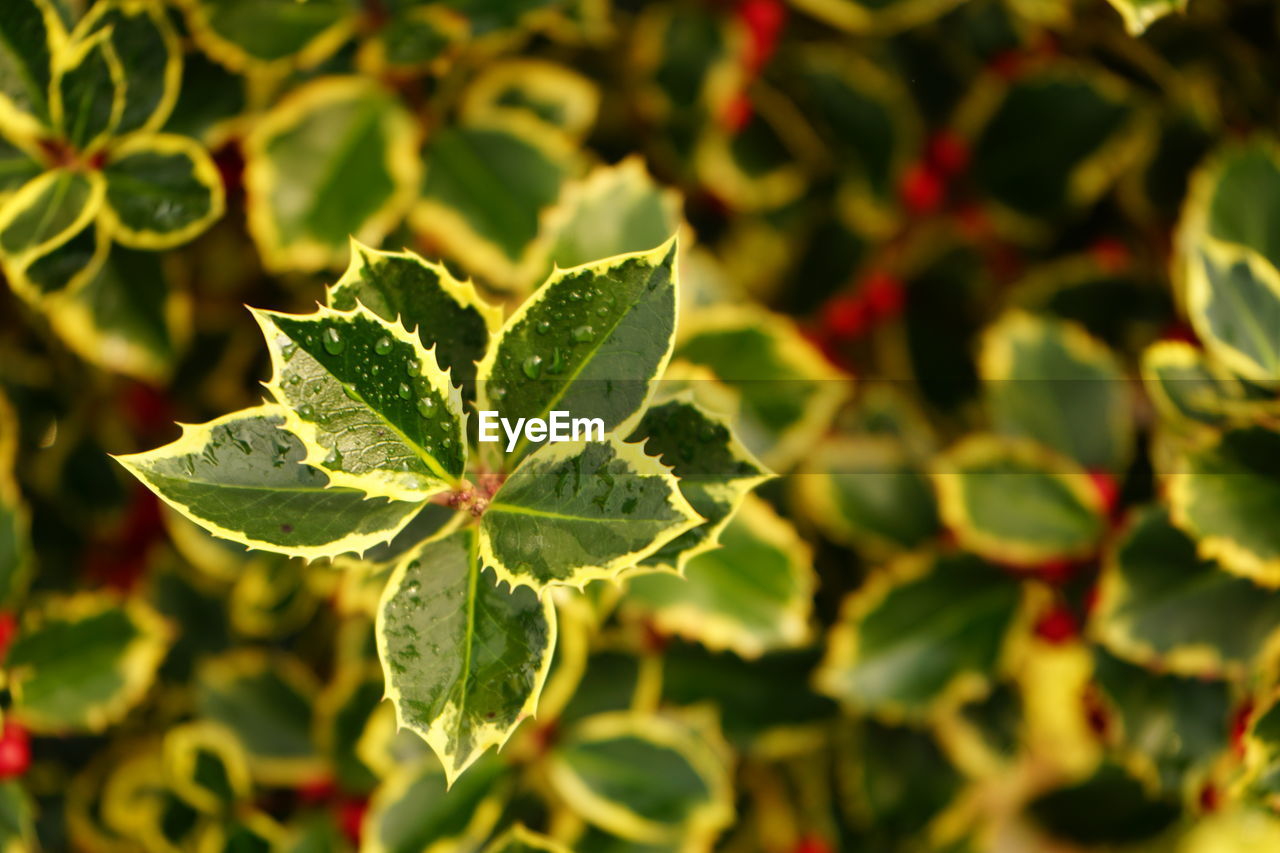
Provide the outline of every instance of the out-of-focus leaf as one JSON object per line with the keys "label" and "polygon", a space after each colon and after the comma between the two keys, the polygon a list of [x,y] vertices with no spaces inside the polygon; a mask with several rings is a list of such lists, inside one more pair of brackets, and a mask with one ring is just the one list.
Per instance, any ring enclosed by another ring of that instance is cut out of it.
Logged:
{"label": "out-of-focus leaf", "polygon": [[106,205],[104,209],[114,239],[124,245],[142,249],[165,249],[184,243],[203,231],[223,213],[224,195],[222,180],[210,157],[199,144],[188,138],[166,134],[136,136],[113,147],[103,171],[106,181]]}

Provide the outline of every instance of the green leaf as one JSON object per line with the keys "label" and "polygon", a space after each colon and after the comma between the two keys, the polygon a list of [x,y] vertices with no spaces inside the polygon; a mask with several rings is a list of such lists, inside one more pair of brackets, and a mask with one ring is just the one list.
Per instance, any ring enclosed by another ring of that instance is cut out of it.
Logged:
{"label": "green leaf", "polygon": [[274,374],[266,386],[286,410],[286,427],[302,439],[307,451],[304,462],[326,473],[335,486],[359,489],[370,495],[417,502],[459,483],[466,464],[465,417],[460,393],[429,351],[400,324],[386,321],[359,304],[348,313],[322,307],[311,315],[292,315],[254,310],[271,353]]}
{"label": "green leaf", "polygon": [[961,0],[889,0],[885,3],[872,0],[795,0],[795,5],[800,9],[836,27],[855,33],[892,33],[933,20],[958,5]]}
{"label": "green leaf", "polygon": [[1227,418],[1232,404],[1240,401],[1241,393],[1239,383],[1209,361],[1204,351],[1182,341],[1160,341],[1148,347],[1142,356],[1142,375],[1147,393],[1166,420],[1178,425],[1193,423],[1219,425]]}
{"label": "green leaf", "polygon": [[1175,796],[1183,790],[1184,781],[1196,771],[1206,771],[1227,747],[1232,725],[1232,692],[1228,683],[1204,678],[1185,678],[1153,672],[1118,659],[1100,649],[1095,649],[1094,679],[1106,707],[1118,714],[1121,754],[1127,757],[1126,765],[1141,770],[1150,787]]}
{"label": "green leaf", "polygon": [[54,126],[70,144],[80,151],[91,151],[105,142],[118,128],[124,111],[126,86],[123,68],[112,44],[110,30],[104,30],[89,35],[57,54],[51,87],[51,113]]}
{"label": "green leaf", "polygon": [[14,699],[14,714],[27,728],[54,734],[77,730],[100,731],[119,720],[144,697],[169,646],[169,628],[149,606],[137,600],[122,604],[107,594],[83,592],[67,597],[48,597],[24,609],[20,633],[9,651],[5,662]]}
{"label": "green leaf", "polygon": [[15,134],[11,138],[0,128],[0,207],[8,196],[19,189],[30,180],[38,176],[45,170],[38,158],[36,150],[29,141]]}
{"label": "green leaf", "polygon": [[1177,470],[1168,477],[1168,494],[1173,522],[1194,537],[1200,556],[1218,561],[1223,569],[1269,587],[1280,587],[1280,529],[1267,521],[1280,501],[1280,434],[1259,427],[1225,432],[1211,445],[1188,452],[1180,458]]}
{"label": "green leaf", "polygon": [[359,661],[340,664],[337,672],[325,689],[317,705],[319,739],[333,768],[334,781],[344,790],[363,793],[371,790],[379,780],[373,769],[361,757],[361,742],[375,713],[386,694],[384,675],[379,665],[362,657]]}
{"label": "green leaf", "polygon": [[53,3],[48,0],[14,0],[5,5],[4,13],[0,17],[0,113],[8,106],[42,121],[49,117],[48,93],[50,89],[52,58],[66,36],[61,20]]}
{"label": "green leaf", "polygon": [[686,564],[683,578],[663,571],[630,577],[624,604],[647,611],[656,629],[702,643],[713,651],[730,650],[745,658],[755,658],[768,651],[804,645],[810,638],[812,601],[817,582],[813,569],[813,552],[790,523],[776,514],[762,499],[749,496],[721,534],[720,547],[698,555]]}
{"label": "green leaf", "polygon": [[886,436],[850,436],[830,439],[816,447],[805,463],[803,472],[793,480],[795,491],[806,514],[832,540],[865,550],[871,555],[880,556],[921,547],[939,532],[936,502],[928,480],[898,439]]}
{"label": "green leaf", "polygon": [[1039,824],[1055,836],[1082,845],[1122,845],[1153,839],[1173,824],[1179,816],[1180,808],[1175,798],[1155,795],[1126,769],[1116,764],[1105,763],[1086,779],[1071,782],[1039,795],[1027,805],[1028,814]]}
{"label": "green leaf", "polygon": [[496,756],[489,755],[479,761],[451,787],[436,761],[424,761],[416,767],[407,767],[385,781],[372,798],[368,815],[363,823],[362,838],[368,849],[382,853],[416,853],[436,849],[477,849],[488,838],[499,818],[510,786],[508,770]]}
{"label": "green leaf", "polygon": [[318,687],[314,676],[300,661],[282,652],[269,653],[246,647],[203,661],[197,671],[194,686],[195,705],[201,715],[233,732],[248,758],[250,771],[256,781],[266,785],[292,785],[317,776],[324,766],[312,743],[313,707]]}
{"label": "green leaf", "polygon": [[1210,354],[1241,376],[1273,386],[1280,371],[1280,337],[1275,330],[1280,318],[1280,273],[1267,259],[1250,249],[1215,242],[1206,238],[1196,256],[1188,260],[1186,285],[1188,308],[1193,324]]}
{"label": "green leaf", "polygon": [[239,411],[199,426],[184,425],[181,439],[155,450],[116,459],[172,507],[213,534],[251,547],[309,558],[361,551],[391,539],[414,515],[418,504],[374,498],[352,489],[331,487],[328,476],[302,462],[306,452],[302,441],[284,429],[285,411],[272,405]]}
{"label": "green leaf", "polygon": [[1188,0],[1108,0],[1121,16],[1130,35],[1139,36],[1153,23],[1169,14],[1186,12]]}
{"label": "green leaf", "polygon": [[[499,410],[506,420],[546,418],[552,410],[567,410],[575,418],[600,418],[605,431],[630,432],[651,395],[654,380],[662,374],[670,357],[675,336],[677,279],[675,268],[677,245],[674,237],[655,250],[610,258],[567,270],[558,270],[510,317],[479,366],[478,410]],[[507,458],[510,467],[532,449],[523,434]]]}
{"label": "green leaf", "polygon": [[827,655],[814,678],[819,690],[851,706],[888,719],[923,718],[937,705],[951,705],[986,694],[990,677],[1003,665],[1009,633],[1020,608],[1020,586],[1003,573],[971,555],[959,554],[932,558],[904,558],[873,576],[845,602],[840,621],[831,633]]}
{"label": "green leaf", "polygon": [[163,751],[166,783],[172,792],[193,808],[216,816],[250,795],[251,787],[248,759],[239,741],[231,730],[217,723],[202,720],[185,723],[170,729],[164,736]]}
{"label": "green leaf", "polygon": [[[1127,169],[1141,149],[1135,122],[1137,113],[1129,91],[1120,80],[1095,70],[1086,71],[1066,65],[1052,64],[1017,78],[1000,97],[997,92],[974,90],[975,106],[992,105],[974,143],[972,171],[975,180],[994,203],[1016,217],[1034,220],[1057,220],[1091,202]],[[1030,134],[1039,141],[1034,147],[1026,144]]]}
{"label": "green leaf", "polygon": [[1111,652],[1135,663],[1188,676],[1243,676],[1259,661],[1280,623],[1280,594],[1264,591],[1248,581],[1222,571],[1216,563],[1198,558],[1194,541],[1171,524],[1164,509],[1152,507],[1137,517],[1106,563],[1099,584],[1097,602],[1090,619],[1091,631]]}
{"label": "green leaf", "polygon": [[245,141],[245,183],[248,196],[248,225],[269,270],[318,270],[344,261],[351,235],[368,244],[377,244],[400,221],[419,185],[418,127],[394,95],[369,80],[347,76],[318,79],[292,92],[260,120]]}
{"label": "green leaf", "polygon": [[568,847],[549,837],[530,830],[522,824],[517,823],[490,843],[485,849],[484,853],[532,853],[537,850],[546,853],[571,853]]}
{"label": "green leaf", "polygon": [[1251,716],[1244,738],[1244,780],[1249,791],[1260,795],[1270,802],[1274,802],[1280,793],[1280,700],[1280,694],[1273,693]]}
{"label": "green leaf", "polygon": [[24,500],[16,478],[15,465],[17,460],[19,436],[18,423],[13,408],[4,394],[0,392],[0,606],[11,608],[25,591],[34,567],[34,551],[30,537],[30,512]]}
{"label": "green leaf", "polygon": [[17,852],[37,849],[34,821],[35,815],[33,802],[20,783],[13,780],[0,781],[0,849]]}
{"label": "green leaf", "polygon": [[[1280,213],[1280,148],[1272,137],[1258,136],[1243,142],[1225,145],[1206,161],[1191,177],[1176,240],[1180,264],[1192,264],[1209,243],[1224,243],[1253,250],[1262,256],[1274,267],[1280,267],[1280,241],[1269,223]],[[1191,321],[1203,320],[1192,314]]]}
{"label": "green leaf", "polygon": [[[111,248],[110,235],[98,217],[61,244],[29,253],[23,261],[13,264],[8,271],[12,289],[30,303],[56,315],[61,304],[75,301],[73,296],[62,299],[48,299],[60,294],[77,293],[99,272],[106,261]],[[146,289],[146,284],[139,284],[140,289]]]}
{"label": "green leaf", "polygon": [[648,408],[635,432],[628,440],[643,443],[646,452],[657,455],[678,479],[681,494],[705,521],[667,543],[639,563],[641,567],[671,571],[681,574],[690,559],[717,546],[721,533],[751,490],[772,476],[736,438],[725,421],[700,407],[689,392]]}
{"label": "green leaf", "polygon": [[439,758],[450,785],[491,746],[501,747],[525,718],[535,713],[555,645],[556,619],[549,597],[542,602],[530,589],[499,587],[480,562],[477,531],[472,526],[429,542],[405,557],[388,583],[378,610],[379,653],[386,678],[388,697],[395,703],[398,725],[420,733]]}
{"label": "green leaf", "polygon": [[[489,64],[471,81],[463,95],[460,107],[460,119],[463,124],[477,126],[528,128],[533,132],[548,132],[562,135],[566,141],[580,141],[595,121],[601,94],[596,83],[564,65],[533,58],[517,58]],[[619,253],[623,250],[590,256],[589,260]],[[671,233],[670,229],[658,236],[659,241]],[[638,248],[655,245],[655,241]]]}
{"label": "green leaf", "polygon": [[941,456],[932,476],[939,495],[941,517],[965,547],[990,560],[1027,566],[1053,561],[1083,557],[1093,552],[1105,529],[1100,498],[1086,473],[1075,463],[1032,443],[977,435],[964,440]]}
{"label": "green leaf", "polygon": [[195,141],[181,136],[157,134],[134,137],[112,148],[103,172],[106,178],[106,212],[115,240],[126,246],[153,250],[170,248],[185,242],[203,231],[223,213],[224,193],[221,177],[207,152]]}
{"label": "green leaf", "polygon": [[500,580],[540,591],[551,585],[584,586],[593,579],[612,579],[701,521],[679,490],[677,480],[656,459],[645,456],[639,444],[624,444],[613,436],[602,442],[565,442],[546,445],[529,456],[495,494],[480,524],[480,552],[483,564],[494,569]]}
{"label": "green leaf", "polygon": [[359,303],[388,322],[400,322],[406,329],[415,330],[423,348],[434,347],[438,363],[462,389],[464,400],[473,400],[475,395],[476,364],[485,354],[490,338],[502,325],[502,310],[484,301],[471,283],[458,281],[443,265],[430,262],[411,252],[383,252],[353,241],[350,264],[342,277],[327,289],[327,306],[340,310],[352,310]]}
{"label": "green leaf", "polygon": [[130,3],[125,0],[108,0],[93,4],[76,26],[72,39],[82,39],[91,33],[110,29],[110,42],[121,67],[125,87],[124,104],[116,134],[121,135],[135,131],[154,131],[163,126],[177,99],[182,75],[181,47],[173,27],[160,5]]}
{"label": "green leaf", "polygon": [[1131,457],[1134,430],[1127,378],[1113,353],[1076,324],[1015,312],[1007,314],[984,333],[979,365],[992,422],[998,433],[1032,439],[1072,458],[1087,468],[1121,473]]}
{"label": "green leaf", "polygon": [[319,63],[346,41],[355,23],[354,11],[349,0],[310,0],[302,4],[289,0],[181,0],[192,35],[204,51],[222,63],[238,71],[255,70],[272,63],[305,67]]}
{"label": "green leaf", "polygon": [[0,252],[4,256],[6,270],[15,269],[32,258],[66,242],[85,229],[97,214],[105,195],[105,183],[99,173],[52,169],[30,181],[5,201],[0,209]]}
{"label": "green leaf", "polygon": [[49,284],[65,281],[64,276],[71,275],[63,290],[50,299],[47,305],[50,322],[65,344],[84,359],[105,369],[154,382],[163,382],[171,375],[182,352],[191,321],[189,297],[169,281],[159,255],[111,245],[104,229],[96,223],[87,234],[97,245],[84,244],[80,235],[32,264],[26,274],[37,285],[45,281],[39,276],[49,276]]}
{"label": "green leaf", "polygon": [[548,242],[547,261],[562,269],[578,266],[616,255],[641,251],[660,244],[679,229],[681,221],[679,196],[674,191],[662,188],[650,177],[641,158],[630,157],[615,166],[598,166],[579,182],[567,184],[556,205],[544,217],[542,239]]}
{"label": "green leaf", "polygon": [[426,170],[411,217],[414,230],[440,245],[445,253],[499,286],[510,286],[521,279],[521,268],[531,262],[529,255],[538,232],[540,212],[556,200],[567,171],[570,150],[563,150],[539,137],[499,128],[445,127],[432,135],[423,154]]}
{"label": "green leaf", "polygon": [[432,4],[425,6],[411,6],[392,9],[390,20],[375,33],[366,36],[357,55],[357,66],[369,74],[443,73],[470,33],[471,21],[454,13],[444,4]]}
{"label": "green leaf", "polygon": [[588,822],[625,839],[648,843],[660,843],[712,834],[728,825],[733,819],[732,796],[726,763],[716,749],[694,730],[670,718],[633,712],[613,712],[595,715],[576,724],[551,754],[547,770],[550,785],[566,806]]}
{"label": "green leaf", "polygon": [[675,355],[679,359],[709,368],[720,380],[741,394],[741,411],[734,428],[742,442],[774,470],[785,471],[813,447],[819,437],[827,431],[832,418],[851,390],[849,378],[832,367],[788,319],[754,308],[727,306],[705,312],[685,335]]}

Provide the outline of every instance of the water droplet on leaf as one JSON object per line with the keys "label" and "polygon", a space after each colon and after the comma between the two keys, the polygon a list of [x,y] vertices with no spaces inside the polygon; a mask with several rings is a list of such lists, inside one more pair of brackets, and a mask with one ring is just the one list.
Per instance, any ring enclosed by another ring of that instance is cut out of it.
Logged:
{"label": "water droplet on leaf", "polygon": [[392,347],[392,341],[388,336],[383,336],[375,343],[374,350],[378,355],[385,355],[391,351]]}
{"label": "water droplet on leaf", "polygon": [[401,398],[407,400],[412,397],[413,392],[408,383],[404,382],[401,382],[398,387],[397,392]]}
{"label": "water droplet on leaf", "polygon": [[337,329],[333,327],[329,327],[324,330],[323,337],[323,345],[325,350],[332,355],[339,355],[345,350],[345,343],[342,339]]}
{"label": "water droplet on leaf", "polygon": [[582,343],[589,342],[593,340],[595,336],[595,331],[591,325],[583,325],[575,328],[572,332],[572,337],[575,342]]}
{"label": "water droplet on leaf", "polygon": [[540,377],[542,360],[541,356],[537,355],[531,355],[524,359],[521,366],[525,375],[531,379],[535,379]]}

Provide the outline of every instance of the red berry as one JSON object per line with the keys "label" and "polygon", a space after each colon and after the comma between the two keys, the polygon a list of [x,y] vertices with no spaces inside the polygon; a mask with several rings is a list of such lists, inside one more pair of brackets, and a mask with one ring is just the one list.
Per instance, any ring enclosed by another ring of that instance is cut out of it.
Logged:
{"label": "red berry", "polygon": [[0,779],[14,778],[25,773],[30,764],[31,756],[29,735],[23,727],[12,721],[5,721],[3,731],[0,735]]}
{"label": "red berry", "polygon": [[801,838],[792,849],[790,853],[834,853],[833,849],[830,844],[820,837],[815,835],[809,835]]}
{"label": "red berry", "polygon": [[922,164],[917,164],[910,167],[903,176],[900,189],[903,202],[909,211],[918,215],[928,214],[938,209],[942,203],[945,189],[941,177],[930,168]]}
{"label": "red berry", "polygon": [[3,660],[7,653],[8,649],[18,632],[18,625],[16,617],[11,611],[0,611],[0,660]]}
{"label": "red berry", "polygon": [[340,804],[338,817],[341,830],[348,839],[354,844],[359,845],[362,833],[362,825],[368,809],[368,799],[347,799]]}
{"label": "red berry", "polygon": [[737,15],[748,31],[750,37],[746,62],[747,71],[751,74],[758,73],[773,55],[786,20],[786,6],[779,0],[741,0],[737,8]]}
{"label": "red berry", "polygon": [[1036,572],[1045,582],[1055,585],[1061,585],[1067,582],[1079,567],[1080,563],[1066,559],[1044,561],[1034,567]]}
{"label": "red berry", "polygon": [[1089,253],[1104,273],[1114,274],[1124,271],[1132,260],[1128,247],[1120,241],[1111,237],[1103,237],[1095,241],[1089,248]]}
{"label": "red berry", "polygon": [[1063,605],[1057,605],[1040,617],[1036,624],[1034,629],[1037,636],[1050,643],[1056,645],[1062,644],[1075,638],[1080,634],[1076,619],[1069,609]]}
{"label": "red berry", "polygon": [[332,797],[336,790],[334,780],[328,776],[319,776],[303,782],[297,786],[295,790],[300,801],[305,804],[312,805],[325,801]]}
{"label": "red berry", "polygon": [[754,109],[748,96],[744,93],[739,93],[727,104],[721,116],[721,123],[725,130],[732,134],[737,134],[749,125],[754,115]]}
{"label": "red berry", "polygon": [[1103,506],[1104,514],[1108,517],[1112,516],[1116,510],[1119,494],[1119,488],[1116,478],[1108,472],[1094,470],[1087,472],[1093,487]]}
{"label": "red berry", "polygon": [[1161,335],[1161,340],[1179,341],[1194,345],[1199,347],[1199,340],[1193,328],[1188,324],[1184,322],[1174,322],[1164,329]]}
{"label": "red berry", "polygon": [[1212,812],[1217,811],[1220,805],[1221,801],[1220,793],[1217,787],[1211,784],[1205,784],[1201,789],[1199,796],[1199,804],[1202,812]]}
{"label": "red berry", "polygon": [[867,277],[862,284],[861,292],[871,315],[877,319],[885,319],[895,317],[901,312],[905,298],[904,286],[899,279],[887,273],[877,272]]}
{"label": "red berry", "polygon": [[936,133],[930,140],[927,147],[927,160],[932,167],[945,176],[954,176],[964,171],[969,162],[970,154],[968,145],[959,135],[949,130],[943,130]]}
{"label": "red berry", "polygon": [[822,323],[825,330],[834,338],[841,340],[852,340],[860,337],[869,329],[872,318],[868,303],[860,296],[852,295],[844,295],[831,298],[823,308]]}

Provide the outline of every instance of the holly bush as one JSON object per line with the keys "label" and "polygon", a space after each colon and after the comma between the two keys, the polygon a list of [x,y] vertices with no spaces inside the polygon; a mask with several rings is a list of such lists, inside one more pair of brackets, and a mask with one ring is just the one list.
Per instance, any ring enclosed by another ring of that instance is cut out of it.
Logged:
{"label": "holly bush", "polygon": [[660,853],[882,851],[1265,851],[1280,842],[1280,239],[1280,156],[1274,99],[1280,15],[1252,0],[699,0],[5,0],[0,11],[0,745],[0,845],[4,850]]}

